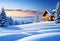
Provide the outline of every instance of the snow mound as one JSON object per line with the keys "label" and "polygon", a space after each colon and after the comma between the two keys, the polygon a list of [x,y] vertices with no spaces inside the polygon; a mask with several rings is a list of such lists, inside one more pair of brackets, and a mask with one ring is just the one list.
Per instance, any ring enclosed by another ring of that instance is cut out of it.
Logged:
{"label": "snow mound", "polygon": [[[49,22],[47,21],[47,22],[39,22],[39,23],[25,24],[25,25],[13,25],[13,26],[9,26],[7,28],[4,29],[4,28],[0,28],[0,39],[1,41],[6,40],[6,41],[15,41],[16,40],[16,41],[25,41],[26,40],[26,41],[44,41],[45,39],[47,39],[47,36],[49,40],[48,41],[52,41],[53,40],[56,41],[54,40],[56,38],[58,40],[60,39],[60,24],[55,24],[54,21],[49,21]],[[16,34],[16,37],[15,37],[15,34]],[[9,37],[7,37],[8,35]],[[19,38],[17,38],[18,36]],[[2,38],[3,40],[1,40]],[[22,36],[20,37],[20,36]],[[23,37],[21,38],[21,37]],[[54,37],[56,37],[54,38]],[[17,34],[18,34],[18,35]],[[26,37],[25,37],[26,36]],[[6,38],[5,37],[6,37]],[[12,38],[13,37],[13,38]],[[15,37],[15,38],[14,37]],[[37,38],[38,37],[38,38]],[[8,39],[7,39],[8,38]],[[18,40],[19,39],[19,40]],[[47,41],[47,40],[46,41]]]}
{"label": "snow mound", "polygon": [[60,41],[60,32],[56,32],[54,33],[50,33],[40,34],[29,36],[25,38],[18,40],[16,41]]}

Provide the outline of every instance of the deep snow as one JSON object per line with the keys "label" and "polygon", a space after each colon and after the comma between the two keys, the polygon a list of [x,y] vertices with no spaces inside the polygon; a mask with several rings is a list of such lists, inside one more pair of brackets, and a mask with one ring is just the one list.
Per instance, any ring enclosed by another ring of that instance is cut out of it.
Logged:
{"label": "deep snow", "polygon": [[[9,26],[4,28],[4,27],[2,28],[2,27],[0,28],[0,41],[22,41],[23,40],[27,41],[26,38],[28,39],[28,41],[31,41],[29,39],[31,37],[35,39],[31,39],[35,41],[40,41],[40,38],[38,38],[38,40],[37,40],[37,36],[35,37],[35,35],[37,35],[43,37],[43,34],[44,36],[47,35],[48,32],[48,36],[47,37],[50,36],[50,34],[53,36],[53,35],[58,35],[56,37],[58,36],[58,38],[60,39],[60,24],[55,24],[54,21],[40,22],[38,23],[25,24],[25,25],[13,25],[13,26]],[[49,41],[49,40],[46,40],[46,41]],[[41,41],[43,40],[43,38],[42,39]],[[55,33],[53,34],[53,33]],[[44,35],[44,34],[46,34]],[[55,36],[54,36],[55,37]],[[35,37],[35,38],[34,37]],[[53,37],[52,37],[53,38]],[[47,38],[46,38],[47,39]],[[55,38],[54,38],[55,39]],[[52,40],[51,41],[52,41]]]}
{"label": "deep snow", "polygon": [[17,41],[60,41],[60,32],[54,32],[56,33],[51,33],[39,34],[30,36],[19,40]]}

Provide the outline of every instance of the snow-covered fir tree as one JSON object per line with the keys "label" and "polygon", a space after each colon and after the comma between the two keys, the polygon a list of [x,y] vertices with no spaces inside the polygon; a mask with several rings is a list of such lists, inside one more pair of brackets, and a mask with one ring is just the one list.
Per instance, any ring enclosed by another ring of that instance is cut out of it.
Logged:
{"label": "snow-covered fir tree", "polygon": [[13,25],[13,21],[12,17],[9,17],[9,23],[8,21],[9,25]]}
{"label": "snow-covered fir tree", "polygon": [[55,21],[56,23],[60,23],[60,3],[58,1],[55,11],[54,15],[55,13]]}
{"label": "snow-covered fir tree", "polygon": [[40,22],[39,17],[39,12],[36,12],[35,18],[35,22]]}
{"label": "snow-covered fir tree", "polygon": [[0,26],[3,27],[7,26],[6,16],[4,8],[2,8],[0,15]]}

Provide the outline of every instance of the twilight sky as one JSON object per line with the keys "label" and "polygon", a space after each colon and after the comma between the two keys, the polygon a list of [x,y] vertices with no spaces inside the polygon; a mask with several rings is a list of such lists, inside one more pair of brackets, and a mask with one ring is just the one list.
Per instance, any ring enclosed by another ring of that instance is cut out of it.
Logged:
{"label": "twilight sky", "polygon": [[42,11],[45,9],[54,9],[55,8],[58,1],[60,2],[60,0],[0,0],[0,7],[2,7],[2,6],[6,9],[19,9],[26,10],[30,10],[39,11],[37,10]]}

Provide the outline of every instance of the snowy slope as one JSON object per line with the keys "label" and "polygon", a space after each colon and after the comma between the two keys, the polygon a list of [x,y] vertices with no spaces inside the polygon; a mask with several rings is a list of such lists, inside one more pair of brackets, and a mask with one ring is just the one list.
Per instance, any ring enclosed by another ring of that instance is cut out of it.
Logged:
{"label": "snowy slope", "polygon": [[60,41],[60,32],[57,33],[56,31],[55,33],[51,33],[39,34],[30,36],[19,40],[17,41]]}
{"label": "snowy slope", "polygon": [[[31,25],[31,24],[28,24],[28,28],[27,25],[22,25],[22,26],[20,26],[20,28],[23,27],[24,30],[26,30],[26,32],[30,33],[30,34],[34,34],[32,36],[28,36],[28,37],[22,39],[19,39],[18,41],[53,41],[54,40],[54,41],[57,41],[58,40],[59,41],[60,40],[60,24],[55,24],[54,22],[40,22],[40,23],[34,23]],[[47,37],[49,37],[48,40],[47,40]],[[56,38],[54,38],[55,36]],[[41,38],[43,38],[41,39]],[[56,39],[58,39],[56,40]],[[26,28],[25,28],[26,27]],[[58,36],[59,36],[59,37]],[[50,40],[51,39],[51,40]],[[55,40],[54,39],[55,39]]]}
{"label": "snowy slope", "polygon": [[[55,24],[54,21],[50,21],[48,22],[48,21],[47,22],[39,22],[39,23],[25,24],[25,25],[13,25],[13,26],[9,26],[5,28],[0,28],[0,41],[4,41],[5,40],[5,41],[15,41],[16,40],[16,41],[22,41],[22,40],[29,41],[31,40],[31,36],[33,41],[38,41],[36,40],[36,37],[37,39],[40,40],[41,37],[43,37],[43,35],[48,37],[52,35],[53,36],[53,35],[58,35],[60,37],[60,24]],[[7,39],[7,38],[9,38]],[[38,36],[39,36],[39,37]],[[15,38],[14,38],[15,37]],[[35,38],[34,37],[35,37]],[[37,38],[38,37],[38,38]],[[43,39],[43,38],[42,38]],[[59,38],[60,39],[60,38]],[[52,40],[51,41],[52,41]]]}

